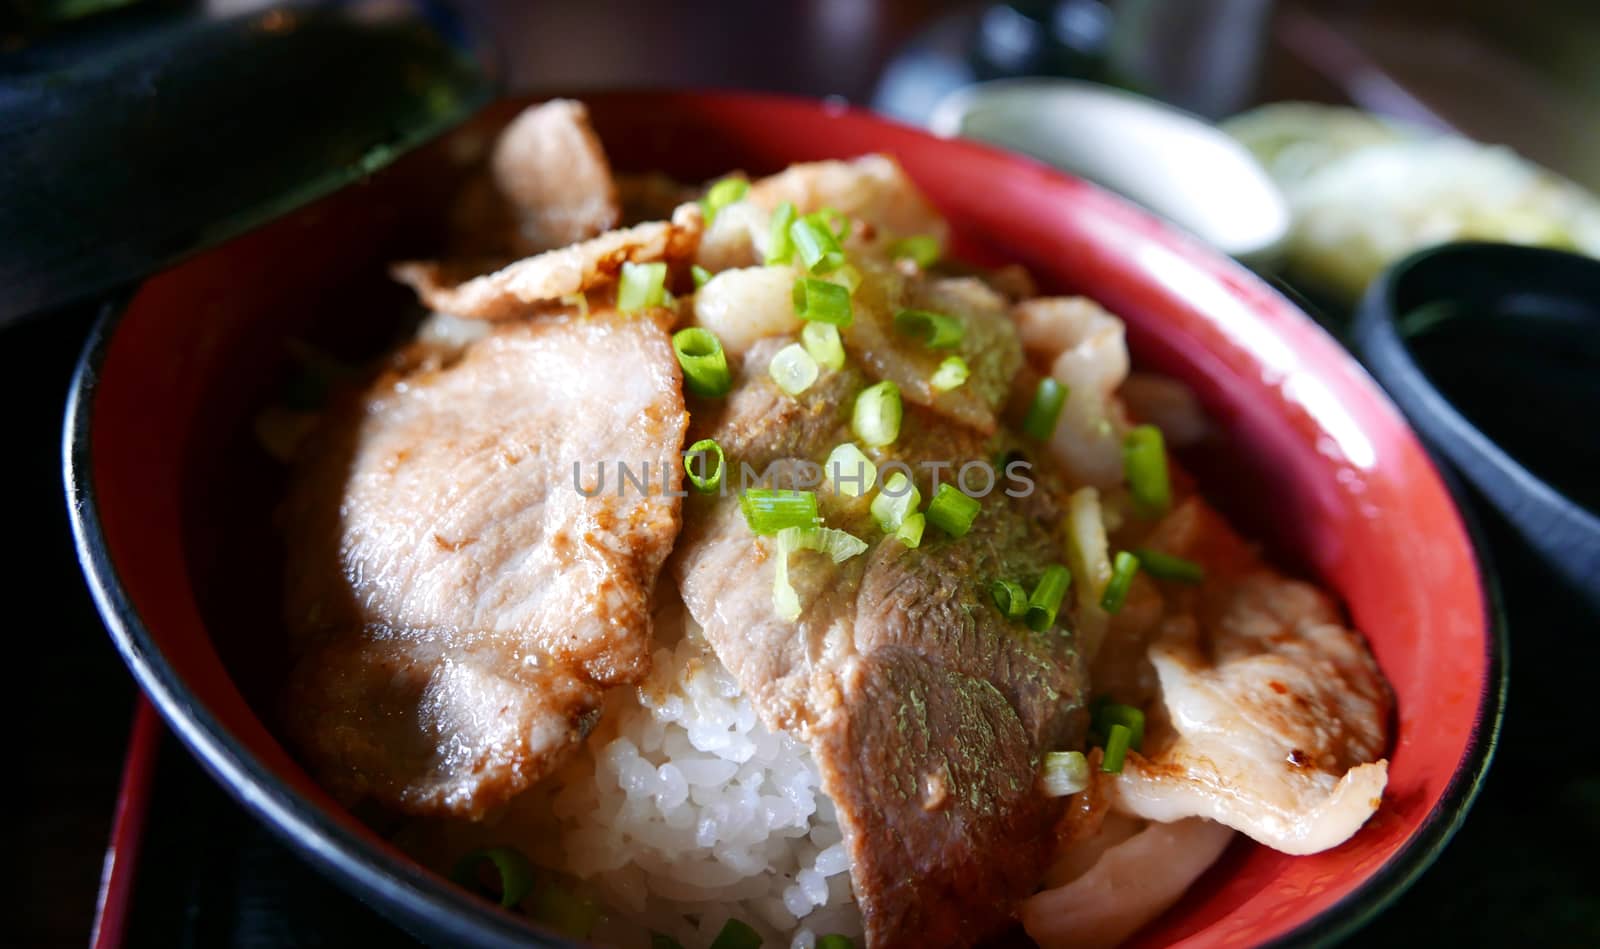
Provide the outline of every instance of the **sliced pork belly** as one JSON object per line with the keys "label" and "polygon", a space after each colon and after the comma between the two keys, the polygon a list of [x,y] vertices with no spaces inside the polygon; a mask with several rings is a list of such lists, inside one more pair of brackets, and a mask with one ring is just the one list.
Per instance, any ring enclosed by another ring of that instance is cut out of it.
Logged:
{"label": "sliced pork belly", "polygon": [[1344,626],[1334,605],[1311,585],[1288,579],[1259,563],[1221,519],[1196,499],[1175,510],[1151,538],[1160,548],[1204,561],[1211,576],[1193,593],[1196,616],[1167,621],[1147,655],[1158,677],[1163,713],[1152,724],[1145,755],[1131,754],[1115,785],[1118,810],[1161,822],[1199,815],[1232,827],[1281,852],[1306,855],[1339,845],[1356,832],[1379,806],[1386,782],[1390,692],[1360,635]]}
{"label": "sliced pork belly", "polygon": [[614,282],[624,263],[662,261],[677,263],[689,258],[699,237],[701,217],[697,206],[687,205],[679,208],[671,222],[651,222],[607,233],[580,243],[541,253],[482,276],[468,277],[473,265],[454,262],[406,262],[391,268],[395,278],[412,287],[427,307],[460,318],[502,321],[529,315],[541,304],[557,303],[561,298]]}
{"label": "sliced pork belly", "polygon": [[[675,562],[684,601],[716,652],[771,726],[788,729],[810,742],[846,833],[856,894],[873,947],[970,944],[1009,925],[1012,904],[1033,889],[1050,856],[1052,827],[1061,805],[1037,792],[1034,779],[1042,753],[1082,742],[1085,675],[1071,636],[1059,628],[1039,635],[1006,620],[993,605],[988,585],[1002,575],[1030,583],[1060,557],[1046,519],[1035,515],[1040,499],[1016,500],[995,489],[968,535],[952,540],[931,526],[915,551],[872,526],[867,499],[838,496],[825,484],[816,489],[826,522],[869,541],[869,550],[839,564],[811,551],[791,554],[788,571],[804,609],[798,621],[782,620],[773,606],[774,546],[749,532],[734,496],[691,499]],[[752,348],[745,361],[743,379],[722,408],[697,419],[695,437],[716,437],[736,478],[742,464],[780,476],[798,473],[797,462],[821,463],[834,445],[850,439],[848,417],[853,396],[869,380],[854,368],[831,373],[796,400],[780,394],[766,377],[765,363],[784,340],[768,340]],[[899,441],[877,460],[986,460],[988,441],[973,430],[911,405]]]}
{"label": "sliced pork belly", "polygon": [[[677,363],[665,330],[650,319],[599,311],[586,318],[550,318],[509,325],[467,346],[456,361],[383,376],[352,403],[334,409],[302,455],[286,509],[288,624],[302,652],[286,709],[294,735],[330,787],[350,798],[369,794],[410,813],[481,815],[545,774],[581,736],[604,688],[637,681],[648,670],[651,590],[678,531],[681,470],[676,462],[687,423]],[[597,463],[620,461],[654,470],[650,494],[611,488],[590,498]]]}
{"label": "sliced pork belly", "polygon": [[618,192],[604,150],[589,121],[586,107],[572,100],[554,100],[525,110],[502,131],[491,156],[491,170],[498,190],[517,212],[522,251],[533,254],[592,238],[617,226],[620,216]]}

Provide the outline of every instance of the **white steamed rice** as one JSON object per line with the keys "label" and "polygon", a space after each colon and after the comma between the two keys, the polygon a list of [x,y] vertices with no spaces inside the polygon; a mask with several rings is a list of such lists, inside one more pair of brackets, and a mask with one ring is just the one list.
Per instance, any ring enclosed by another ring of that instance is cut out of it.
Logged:
{"label": "white steamed rice", "polygon": [[818,769],[807,747],[789,734],[771,732],[694,628],[685,635],[655,650],[653,672],[638,690],[619,690],[580,756],[552,779],[547,814],[555,820],[564,870],[589,883],[606,906],[607,920],[591,935],[596,941],[623,946],[645,945],[648,930],[667,933],[687,947],[707,946],[731,916],[761,931],[766,946],[812,947],[818,936],[838,932],[858,939],[862,925],[851,893],[848,856],[832,803],[821,790]]}

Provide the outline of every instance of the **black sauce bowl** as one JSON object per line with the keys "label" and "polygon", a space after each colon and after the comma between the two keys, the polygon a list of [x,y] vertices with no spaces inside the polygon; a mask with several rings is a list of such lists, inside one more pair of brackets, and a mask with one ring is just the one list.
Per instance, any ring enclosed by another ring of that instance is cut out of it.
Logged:
{"label": "black sauce bowl", "polygon": [[1562,251],[1489,243],[1455,243],[1420,251],[1392,266],[1366,290],[1351,329],[1354,345],[1369,368],[1437,454],[1448,460],[1530,551],[1596,615],[1600,615],[1600,261]]}

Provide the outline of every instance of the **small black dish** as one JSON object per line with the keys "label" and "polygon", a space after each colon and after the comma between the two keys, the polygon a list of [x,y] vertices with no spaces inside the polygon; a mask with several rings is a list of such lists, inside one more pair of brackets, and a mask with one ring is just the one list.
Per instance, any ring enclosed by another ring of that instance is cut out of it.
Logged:
{"label": "small black dish", "polygon": [[1487,243],[1456,243],[1421,251],[1392,266],[1367,289],[1352,326],[1353,343],[1366,364],[1434,450],[1450,462],[1552,572],[1600,615],[1600,326],[1600,261],[1562,251]]}

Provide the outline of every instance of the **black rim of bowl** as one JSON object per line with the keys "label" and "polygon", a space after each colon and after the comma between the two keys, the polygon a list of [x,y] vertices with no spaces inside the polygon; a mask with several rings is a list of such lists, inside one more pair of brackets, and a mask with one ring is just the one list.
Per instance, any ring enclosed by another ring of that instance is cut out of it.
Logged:
{"label": "black rim of bowl", "polygon": [[[1432,450],[1446,457],[1555,573],[1600,609],[1600,592],[1592,588],[1592,574],[1600,569],[1600,517],[1573,501],[1507,453],[1459,411],[1429,379],[1401,337],[1395,320],[1425,303],[1451,299],[1448,295],[1407,302],[1408,284],[1423,267],[1468,269],[1483,286],[1495,286],[1510,295],[1509,277],[1517,276],[1518,294],[1549,280],[1558,271],[1584,270],[1589,284],[1600,286],[1600,262],[1554,249],[1479,242],[1458,242],[1417,251],[1388,268],[1368,287],[1356,311],[1352,329],[1353,342],[1366,364]],[[1574,559],[1557,549],[1578,538],[1587,550]]]}
{"label": "black rim of bowl", "polygon": [[[98,612],[136,680],[174,732],[226,791],[293,849],[364,901],[395,910],[404,928],[457,945],[490,948],[531,945],[575,949],[585,945],[536,929],[533,924],[469,895],[416,863],[381,852],[284,784],[225,729],[195,697],[164,656],[128,598],[106,548],[93,481],[90,452],[92,412],[102,363],[129,298],[108,302],[91,331],[71,382],[63,433],[63,476],[76,550]],[[1504,709],[1509,655],[1501,597],[1481,530],[1452,475],[1435,463],[1470,540],[1484,595],[1482,609],[1486,632],[1486,673],[1471,736],[1440,799],[1408,841],[1369,879],[1329,908],[1269,944],[1282,949],[1331,945],[1356,931],[1398,898],[1438,857],[1463,822],[1485,779],[1498,740]]]}

